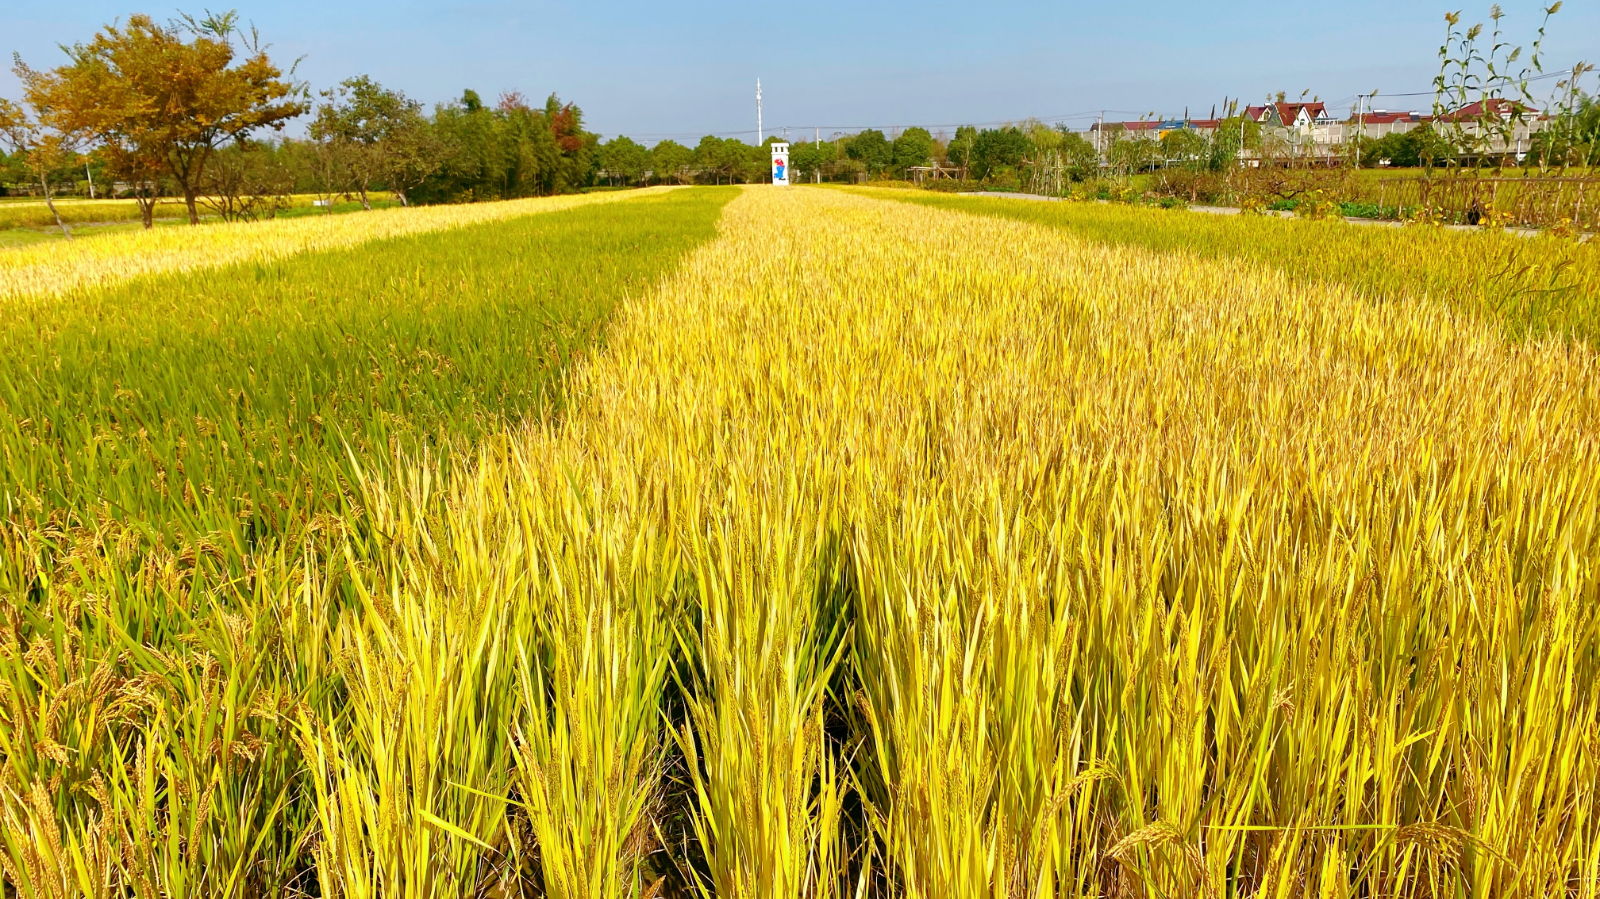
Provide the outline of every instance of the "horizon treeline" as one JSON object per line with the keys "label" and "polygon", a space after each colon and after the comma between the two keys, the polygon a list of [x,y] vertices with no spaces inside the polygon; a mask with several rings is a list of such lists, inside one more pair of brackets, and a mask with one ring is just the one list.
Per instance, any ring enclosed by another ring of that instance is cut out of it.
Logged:
{"label": "horizon treeline", "polygon": [[892,137],[875,128],[825,140],[787,141],[773,134],[755,147],[733,137],[705,136],[692,148],[667,138],[649,149],[623,134],[599,145],[600,178],[606,184],[670,183],[738,183],[767,178],[770,148],[773,143],[789,143],[792,181],[905,178],[913,167],[965,167],[976,179],[1013,176],[1041,151],[1060,153],[1087,178],[1098,166],[1096,151],[1081,135],[1031,120],[1017,124],[981,130],[971,126],[960,126],[952,136],[936,135],[919,125],[901,129]]}

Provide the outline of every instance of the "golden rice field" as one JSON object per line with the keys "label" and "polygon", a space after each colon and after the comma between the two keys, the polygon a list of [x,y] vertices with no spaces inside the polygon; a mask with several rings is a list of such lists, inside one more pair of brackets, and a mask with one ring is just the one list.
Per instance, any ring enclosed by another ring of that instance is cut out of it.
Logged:
{"label": "golden rice field", "polygon": [[[0,230],[19,228],[45,229],[58,227],[57,215],[71,227],[76,224],[114,221],[135,222],[140,221],[140,209],[135,200],[90,199],[54,198],[54,212],[42,198],[9,198],[0,203]],[[153,218],[163,219],[187,218],[187,209],[181,199],[159,201],[153,208]]]}
{"label": "golden rice field", "polygon": [[1532,238],[1489,227],[1470,234],[1436,225],[1352,227],[1342,220],[1284,219],[1252,215],[1216,216],[1176,210],[1163,214],[1130,205],[1076,201],[1044,203],[924,191],[856,189],[871,196],[1039,224],[1096,241],[1140,246],[1159,251],[1266,266],[1304,282],[1351,287],[1380,302],[1397,294],[1428,298],[1499,321],[1512,337],[1560,333],[1600,343],[1600,241],[1546,233]]}
{"label": "golden rice field", "polygon": [[[111,283],[142,275],[280,258],[303,252],[354,247],[369,241],[507,219],[538,212],[552,211],[616,199],[608,193],[544,198],[455,206],[378,210],[355,219],[310,217],[258,223],[248,228],[213,229],[202,236],[168,229],[112,234],[89,241],[31,246],[0,253],[0,301],[21,297],[62,294],[77,288]],[[652,193],[669,188],[649,188]]]}
{"label": "golden rice field", "polygon": [[[109,484],[150,471],[100,463],[101,433],[194,444],[200,432],[160,427],[192,414],[185,392],[162,407],[106,405],[59,451],[75,462],[29,495],[73,503],[70,515],[10,502],[0,623],[0,860],[7,896],[628,897],[1595,897],[1600,890],[1600,362],[1590,344],[1556,328],[1528,338],[1482,308],[1417,289],[1304,278],[1258,259],[1155,250],[1045,224],[811,188],[614,195],[529,218],[462,210],[407,211],[475,225],[393,239],[416,268],[347,296],[280,294],[304,318],[458,279],[464,299],[438,313],[471,318],[473,303],[556,322],[610,296],[617,304],[592,350],[578,357],[512,349],[474,372],[456,361],[512,318],[467,323],[435,373],[383,358],[385,337],[348,361],[330,346],[278,368],[367,367],[397,390],[367,394],[374,418],[448,375],[451,394],[522,376],[560,379],[560,403],[498,406],[465,462],[444,466],[432,443],[363,444],[308,506],[229,538],[160,525],[193,470],[243,485],[251,466],[164,466],[163,492],[129,488],[114,505],[68,486],[84,471]],[[163,303],[246,303],[236,329],[267,313],[252,296],[296,272],[295,248],[335,248],[305,270],[326,275],[383,251],[388,235],[356,214],[315,233],[210,228],[153,277],[131,244],[120,260],[38,255],[9,291],[41,307],[143,295],[136,276],[161,278]],[[47,429],[0,405],[0,452],[23,456]],[[572,263],[523,299],[521,257],[560,250]],[[237,376],[226,403],[266,404],[272,368]],[[185,279],[218,264],[242,286],[184,296]],[[300,432],[294,416],[240,432],[261,446]],[[420,319],[395,334],[441,341]]]}

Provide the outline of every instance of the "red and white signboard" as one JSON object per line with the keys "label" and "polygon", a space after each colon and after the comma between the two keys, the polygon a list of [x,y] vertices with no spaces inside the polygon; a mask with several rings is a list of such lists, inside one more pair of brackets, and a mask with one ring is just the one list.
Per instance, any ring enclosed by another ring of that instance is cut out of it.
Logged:
{"label": "red and white signboard", "polygon": [[786,186],[790,185],[789,174],[789,143],[774,143],[770,146],[772,157],[772,184],[779,186]]}

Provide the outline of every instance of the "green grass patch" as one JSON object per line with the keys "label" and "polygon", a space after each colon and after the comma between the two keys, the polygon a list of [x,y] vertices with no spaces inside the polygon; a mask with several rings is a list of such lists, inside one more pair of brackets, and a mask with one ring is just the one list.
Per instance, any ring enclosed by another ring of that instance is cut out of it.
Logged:
{"label": "green grass patch", "polygon": [[60,232],[50,233],[21,227],[0,230],[0,249],[26,246],[61,238]]}
{"label": "green grass patch", "polygon": [[[61,557],[82,529],[124,531],[139,545],[189,546],[203,539],[234,561],[302,531],[323,512],[350,512],[352,461],[380,466],[397,453],[443,455],[559,404],[562,370],[597,339],[618,300],[648,289],[686,253],[714,235],[722,207],[735,191],[693,190],[379,242],[351,250],[161,276],[29,304],[0,325],[0,460],[12,544],[5,559]],[[2,587],[17,588],[18,565],[7,564]]]}

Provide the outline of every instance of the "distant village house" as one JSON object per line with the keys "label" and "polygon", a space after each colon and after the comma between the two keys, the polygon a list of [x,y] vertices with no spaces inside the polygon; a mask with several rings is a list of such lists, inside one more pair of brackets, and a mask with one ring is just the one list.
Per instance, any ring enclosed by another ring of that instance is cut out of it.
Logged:
{"label": "distant village house", "polygon": [[[1430,123],[1439,128],[1459,129],[1467,137],[1477,137],[1486,113],[1512,126],[1507,139],[1496,128],[1487,138],[1484,153],[1520,158],[1528,151],[1532,135],[1547,126],[1548,117],[1534,109],[1501,98],[1464,105],[1457,110],[1437,117],[1412,111],[1394,111],[1382,109],[1357,109],[1342,121],[1333,116],[1322,101],[1275,102],[1245,107],[1241,115],[1265,128],[1279,129],[1291,141],[1295,154],[1332,159],[1338,149],[1359,135],[1376,140]],[[1089,137],[1100,148],[1120,139],[1158,140],[1169,131],[1188,128],[1207,136],[1215,133],[1222,120],[1189,118],[1096,123],[1090,127]]]}

